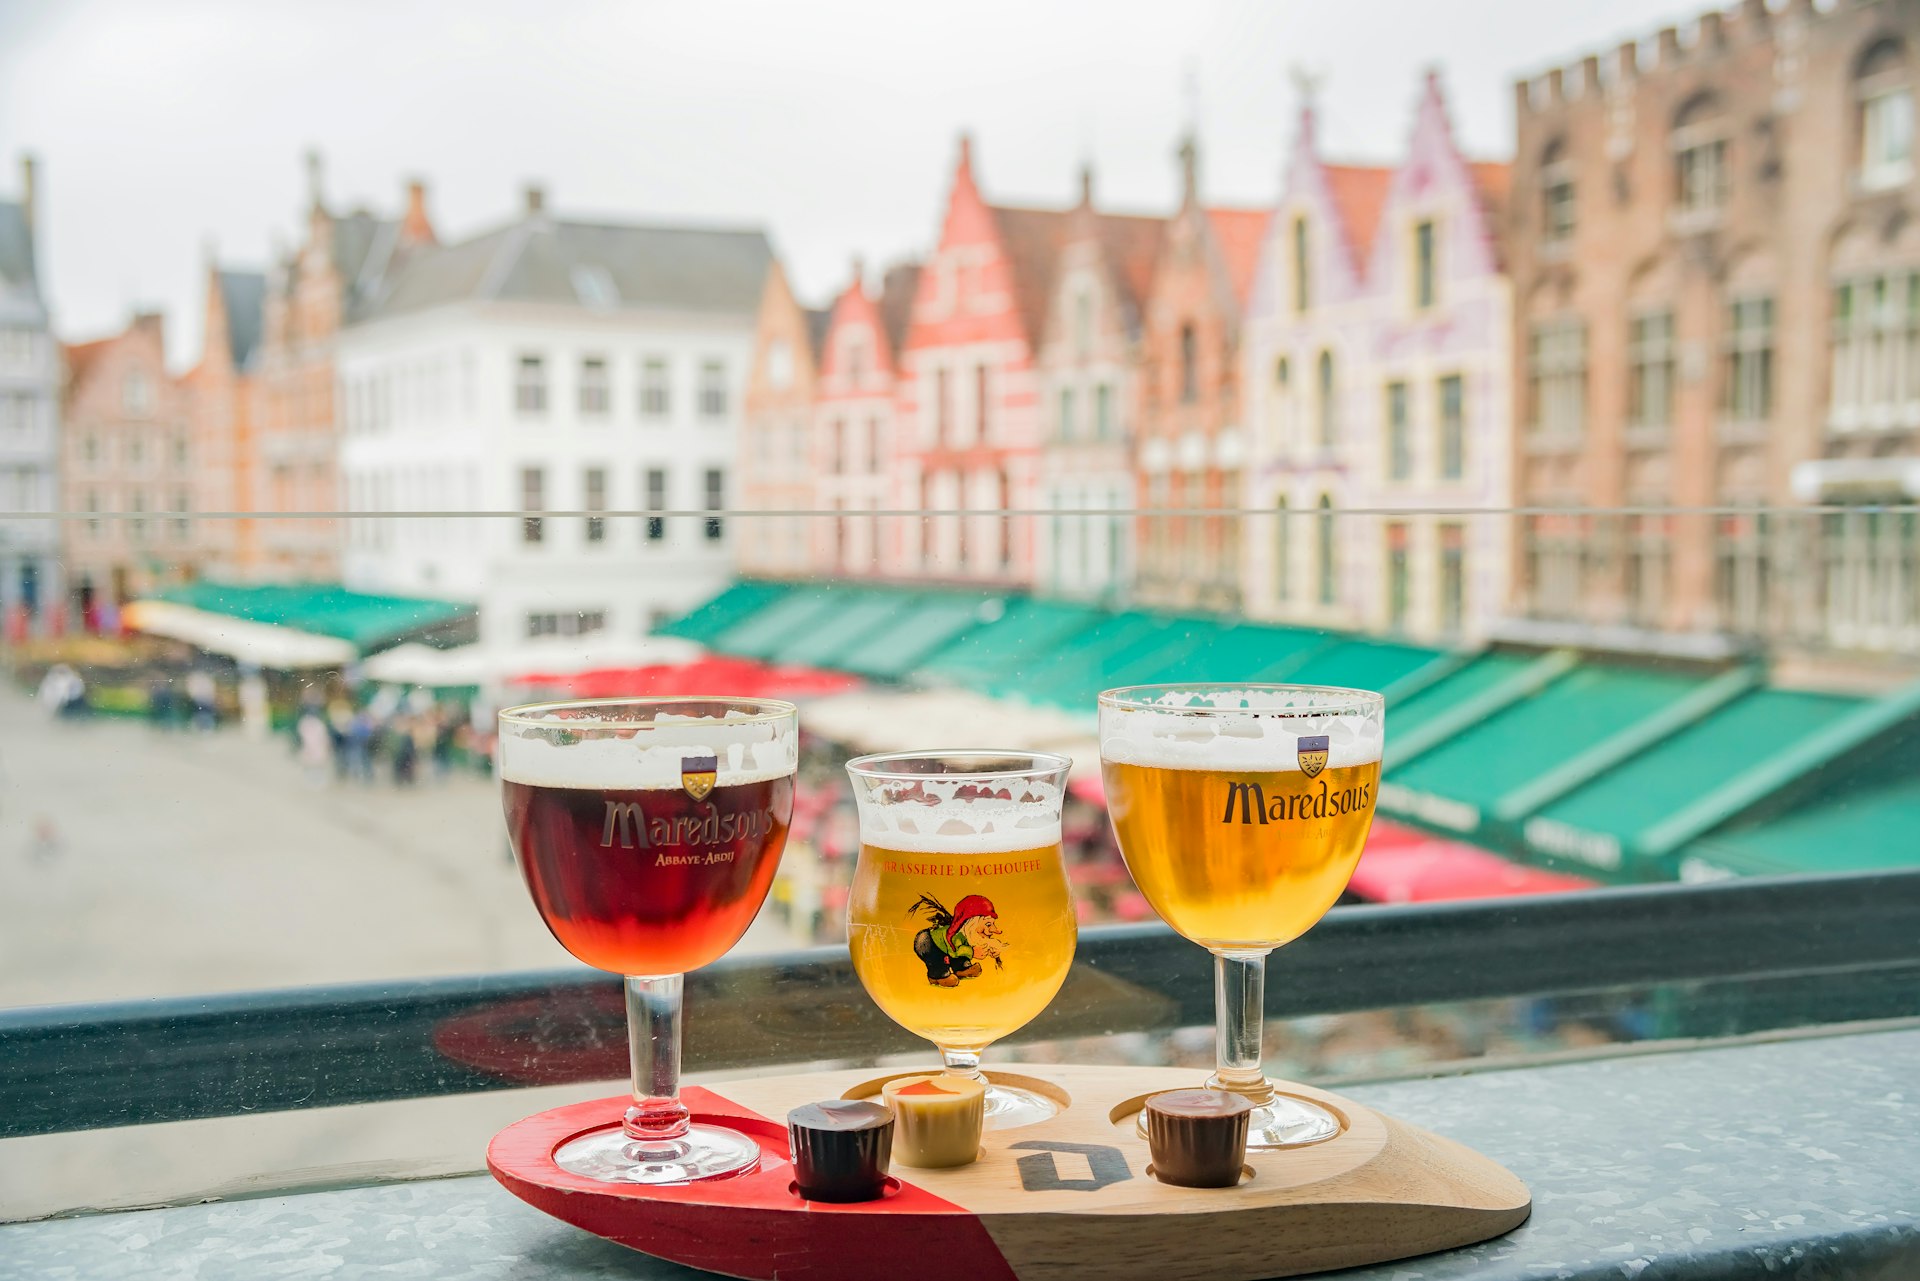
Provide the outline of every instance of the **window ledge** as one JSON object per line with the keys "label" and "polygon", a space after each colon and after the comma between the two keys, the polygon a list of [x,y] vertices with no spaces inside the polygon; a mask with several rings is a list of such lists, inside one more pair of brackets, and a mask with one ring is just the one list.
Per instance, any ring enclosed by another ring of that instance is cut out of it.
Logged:
{"label": "window ledge", "polygon": [[[1341,1274],[1359,1281],[1405,1276],[1411,1265],[1428,1281],[1531,1281],[1543,1275],[1589,1281],[1650,1269],[1667,1278],[1773,1275],[1817,1256],[1832,1275],[1920,1275],[1920,1165],[1910,1159],[1920,1140],[1920,1029],[1799,1037],[1345,1088],[1358,1101],[1461,1142],[1504,1164],[1532,1188],[1536,1201],[1531,1219],[1506,1237],[1458,1250]],[[615,1274],[662,1281],[688,1273],[547,1218],[482,1176],[398,1183],[143,1211],[88,1215],[0,1227],[0,1255],[25,1275],[60,1275],[83,1281],[141,1275],[193,1275],[218,1262],[232,1240],[249,1242],[248,1276],[262,1280],[310,1275],[323,1257],[332,1276],[425,1267],[434,1275],[562,1281]],[[1809,1105],[1808,1081],[1821,1082],[1817,1108]]]}

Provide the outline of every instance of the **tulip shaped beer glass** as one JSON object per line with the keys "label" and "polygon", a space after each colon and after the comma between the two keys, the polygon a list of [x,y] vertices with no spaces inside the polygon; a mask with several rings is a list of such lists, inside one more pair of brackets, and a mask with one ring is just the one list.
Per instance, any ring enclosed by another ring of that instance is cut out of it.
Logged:
{"label": "tulip shaped beer glass", "polygon": [[1339,899],[1361,855],[1377,800],[1384,729],[1383,699],[1378,693],[1311,686],[1176,684],[1115,689],[1098,697],[1102,766],[1109,813],[1124,858],[1138,888],[1170,927],[1216,955],[1216,1071],[1208,1085],[1242,1094],[1255,1104],[1248,1142],[1255,1147],[1284,1147],[1316,1142],[1338,1134],[1337,1118],[1310,1102],[1275,1093],[1261,1066],[1264,965],[1268,952],[1306,932]]}
{"label": "tulip shaped beer glass", "polygon": [[580,701],[523,706],[501,712],[499,763],[508,835],[536,906],[554,937],[580,961],[625,976],[633,1097],[622,1124],[574,1139],[555,1152],[555,1163],[576,1174],[611,1182],[674,1183],[734,1173],[754,1166],[759,1150],[753,1139],[721,1126],[693,1123],[678,1094],[682,976],[720,957],[740,939],[767,895],[791,822],[797,754],[797,710],[788,703],[703,697]]}
{"label": "tulip shaped beer glass", "polygon": [[[1077,923],[1061,855],[1061,811],[1070,760],[1062,756],[1017,751],[965,750],[863,756],[848,763],[861,823],[861,847],[849,904],[849,943],[854,969],[870,996],[893,1021],[938,1046],[948,1072],[983,1079],[978,1063],[986,1046],[1026,1025],[1048,1005],[1069,972],[1077,940]],[[988,1083],[985,1125],[1006,1129],[1046,1119],[1058,1110],[1053,1101],[1035,1092]]]}

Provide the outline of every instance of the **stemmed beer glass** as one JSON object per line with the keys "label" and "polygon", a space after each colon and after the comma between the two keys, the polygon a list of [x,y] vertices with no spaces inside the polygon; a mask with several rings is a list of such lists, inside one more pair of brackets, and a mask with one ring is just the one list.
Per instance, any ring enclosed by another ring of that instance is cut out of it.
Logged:
{"label": "stemmed beer glass", "polygon": [[[1077,924],[1062,857],[1061,814],[1070,760],[1064,756],[1023,751],[965,750],[861,756],[848,763],[860,818],[861,847],[849,902],[849,947],[856,974],[873,1000],[895,1022],[938,1046],[947,1072],[984,1080],[978,1061],[987,1046],[1024,1026],[1047,1006],[1068,975],[1077,942]],[[1059,1110],[1053,1100],[1031,1091],[989,1082],[984,1103],[988,1128],[1010,1128],[1047,1119]]]}
{"label": "stemmed beer glass", "polygon": [[633,1100],[620,1125],[573,1139],[553,1154],[561,1169],[607,1182],[676,1183],[740,1172],[756,1164],[759,1149],[751,1138],[722,1126],[694,1122],[678,1097],[683,975],[720,957],[740,939],[766,898],[792,818],[797,752],[797,712],[788,702],[717,698],[635,698],[550,703],[509,708],[500,714],[500,774],[508,835],[536,906],[555,939],[583,963],[625,976]]}
{"label": "stemmed beer glass", "polygon": [[1264,1074],[1260,1058],[1266,954],[1310,929],[1340,897],[1362,852],[1377,800],[1384,734],[1384,701],[1378,693],[1326,687],[1274,685],[1173,684],[1114,689],[1098,697],[1102,766],[1109,813],[1125,861],[1138,888],[1170,927],[1216,955],[1216,1071],[1207,1084],[1241,1094],[1255,1104],[1248,1144],[1257,1147],[1288,1147],[1329,1139],[1340,1131],[1336,1117],[1309,1101],[1279,1094]]}

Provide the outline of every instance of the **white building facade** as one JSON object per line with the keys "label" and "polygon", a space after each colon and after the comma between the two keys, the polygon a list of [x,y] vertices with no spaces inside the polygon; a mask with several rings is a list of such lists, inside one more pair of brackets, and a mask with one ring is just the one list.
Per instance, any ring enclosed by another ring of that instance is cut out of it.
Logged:
{"label": "white building facade", "polygon": [[23,188],[18,202],[0,202],[0,635],[44,633],[56,624],[59,603],[64,600],[60,559],[60,524],[28,513],[53,513],[58,489],[61,362],[37,272],[35,168],[31,158],[22,163]]}
{"label": "white building facade", "polygon": [[579,224],[552,219],[532,200],[523,221],[489,236],[427,252],[403,269],[362,321],[343,331],[339,343],[343,486],[350,511],[372,514],[409,511],[575,512],[570,516],[398,517],[351,520],[342,557],[348,587],[474,602],[479,606],[481,644],[508,652],[552,636],[635,639],[719,591],[733,575],[735,527],[719,514],[731,505],[741,402],[760,291],[771,254],[761,233]]}
{"label": "white building facade", "polygon": [[[1248,323],[1245,373],[1254,457],[1248,480],[1248,507],[1272,514],[1249,522],[1244,595],[1251,615],[1446,643],[1483,637],[1507,610],[1512,522],[1498,512],[1511,505],[1510,292],[1498,249],[1499,206],[1505,192],[1506,166],[1471,163],[1455,146],[1438,82],[1430,75],[1423,87],[1405,160],[1393,170],[1329,165],[1316,152],[1312,112],[1304,113],[1279,211],[1267,238]],[[1344,518],[1344,508],[1373,514]]]}

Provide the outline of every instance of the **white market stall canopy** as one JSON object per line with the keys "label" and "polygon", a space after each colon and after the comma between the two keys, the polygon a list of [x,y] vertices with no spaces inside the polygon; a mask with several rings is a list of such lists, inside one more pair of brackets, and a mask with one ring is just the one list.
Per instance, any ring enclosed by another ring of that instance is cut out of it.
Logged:
{"label": "white market stall canopy", "polygon": [[1056,751],[1074,758],[1073,777],[1099,772],[1098,749],[1093,718],[1057,709],[1000,700],[964,690],[863,690],[804,701],[800,718],[803,730],[863,753],[939,748],[1008,748]]}
{"label": "white market stall canopy", "polygon": [[288,671],[345,666],[357,657],[358,651],[350,641],[279,625],[251,621],[167,601],[143,600],[128,604],[123,615],[126,625],[143,633],[185,642],[201,649],[264,668]]}

